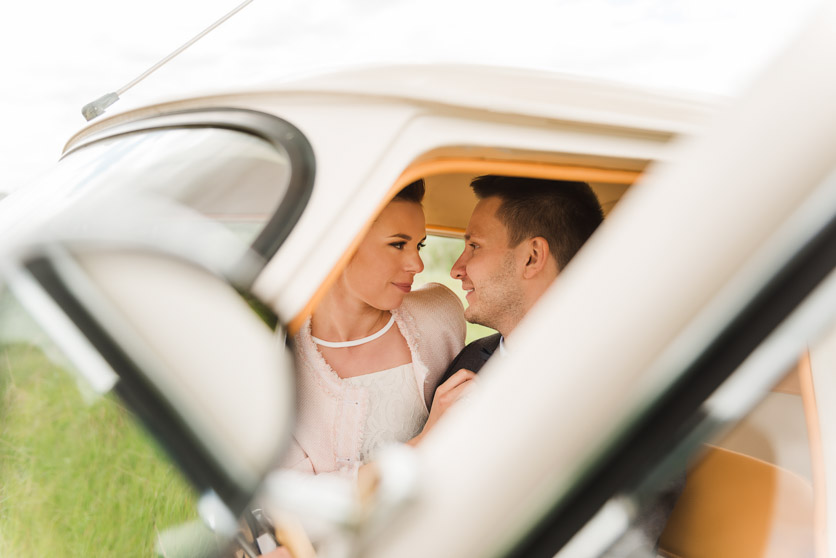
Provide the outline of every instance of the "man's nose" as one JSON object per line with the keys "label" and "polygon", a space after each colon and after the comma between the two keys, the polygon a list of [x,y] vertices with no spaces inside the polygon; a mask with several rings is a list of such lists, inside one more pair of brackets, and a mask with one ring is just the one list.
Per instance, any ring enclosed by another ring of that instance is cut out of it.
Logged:
{"label": "man's nose", "polygon": [[466,275],[466,263],[465,252],[463,252],[452,266],[450,274],[453,279],[462,280]]}

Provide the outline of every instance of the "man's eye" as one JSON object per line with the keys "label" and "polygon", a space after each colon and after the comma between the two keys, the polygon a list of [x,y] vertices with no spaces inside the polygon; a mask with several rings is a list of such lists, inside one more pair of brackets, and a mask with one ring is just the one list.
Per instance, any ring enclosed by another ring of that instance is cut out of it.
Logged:
{"label": "man's eye", "polygon": [[475,250],[478,246],[477,244],[473,243],[469,243],[468,245],[470,248]]}

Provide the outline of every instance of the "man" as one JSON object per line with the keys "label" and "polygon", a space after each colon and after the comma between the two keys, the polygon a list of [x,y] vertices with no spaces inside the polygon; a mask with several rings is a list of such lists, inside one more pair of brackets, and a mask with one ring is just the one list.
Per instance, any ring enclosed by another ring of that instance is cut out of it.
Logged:
{"label": "man", "polygon": [[[468,321],[495,329],[498,333],[472,342],[461,351],[448,368],[436,393],[426,431],[470,386],[470,382],[488,359],[495,354],[513,350],[513,339],[506,345],[506,341],[523,318],[602,222],[604,213],[592,189],[584,182],[564,181],[487,175],[476,178],[470,185],[479,199],[466,230],[464,251],[452,267],[451,276],[461,281],[468,303],[465,316]],[[609,556],[644,555],[653,548],[684,485],[684,477],[660,492],[655,502],[641,511],[637,528],[629,532],[610,552]]]}
{"label": "man", "polygon": [[595,195],[587,183],[489,175],[476,178],[471,185],[479,201],[471,217],[465,236],[465,249],[452,268],[451,276],[461,281],[469,303],[464,315],[468,321],[496,329],[498,333],[472,343],[461,352],[448,369],[445,379],[461,368],[477,372],[498,347],[504,351],[504,341],[586,241],[603,221],[603,212]]}
{"label": "man", "polygon": [[468,321],[496,329],[498,333],[473,342],[464,348],[449,366],[435,394],[429,416],[423,432],[410,443],[419,443],[449,408],[471,387],[470,382],[488,359],[499,349],[500,353],[505,352],[505,339],[549,286],[603,220],[603,213],[596,196],[587,183],[566,181],[486,175],[474,179],[471,186],[479,200],[471,216],[465,235],[465,249],[451,269],[451,276],[462,281],[468,303],[465,316]]}

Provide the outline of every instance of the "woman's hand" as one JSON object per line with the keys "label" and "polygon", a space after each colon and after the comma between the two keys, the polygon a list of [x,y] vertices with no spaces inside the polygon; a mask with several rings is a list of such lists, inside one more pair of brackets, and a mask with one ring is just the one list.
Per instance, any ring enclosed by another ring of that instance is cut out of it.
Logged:
{"label": "woman's hand", "polygon": [[407,443],[413,446],[417,445],[422,440],[424,435],[430,430],[450,407],[467,393],[472,386],[472,381],[476,376],[475,372],[465,369],[460,369],[437,388],[435,394],[427,421],[421,433]]}

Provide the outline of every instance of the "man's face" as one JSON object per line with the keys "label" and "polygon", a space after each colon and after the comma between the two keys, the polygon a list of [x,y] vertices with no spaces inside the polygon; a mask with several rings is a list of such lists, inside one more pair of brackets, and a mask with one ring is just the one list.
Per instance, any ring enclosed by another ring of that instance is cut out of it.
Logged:
{"label": "man's face", "polygon": [[468,308],[464,311],[467,321],[496,329],[506,336],[519,321],[525,312],[522,279],[522,269],[519,251],[509,247],[508,232],[503,223],[495,215],[501,204],[501,198],[491,197],[480,201],[474,210],[465,233],[465,249],[451,269],[451,277],[461,280],[463,289],[467,292]]}

